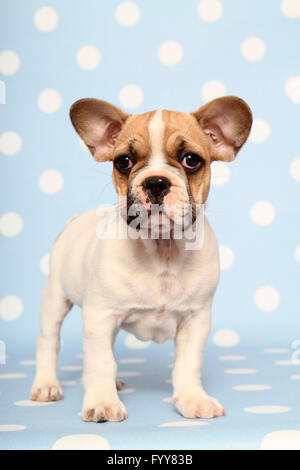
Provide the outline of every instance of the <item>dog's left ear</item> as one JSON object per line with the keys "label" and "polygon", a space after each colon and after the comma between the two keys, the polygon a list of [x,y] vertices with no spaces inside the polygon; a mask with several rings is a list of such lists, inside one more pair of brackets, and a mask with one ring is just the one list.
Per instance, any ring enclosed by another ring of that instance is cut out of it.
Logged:
{"label": "dog's left ear", "polygon": [[70,108],[70,118],[75,129],[87,146],[96,161],[106,161],[112,159],[112,153],[115,142],[128,115],[117,107],[107,102],[92,98],[87,98],[76,101]]}
{"label": "dog's left ear", "polygon": [[196,118],[202,129],[210,141],[212,150],[211,160],[232,161],[248,137],[252,126],[252,113],[246,102],[239,98],[232,96],[225,96],[213,100],[200,108],[191,114]]}

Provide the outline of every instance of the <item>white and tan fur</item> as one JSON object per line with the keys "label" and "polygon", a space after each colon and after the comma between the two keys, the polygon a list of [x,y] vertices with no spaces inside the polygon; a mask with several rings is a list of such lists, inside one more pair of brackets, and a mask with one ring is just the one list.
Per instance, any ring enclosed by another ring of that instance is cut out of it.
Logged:
{"label": "white and tan fur", "polygon": [[[182,415],[188,418],[211,418],[225,414],[223,407],[216,399],[207,395],[201,383],[201,369],[205,345],[211,326],[211,307],[219,276],[218,248],[215,236],[207,220],[205,219],[203,248],[197,251],[185,249],[185,239],[178,240],[117,238],[99,240],[96,234],[99,217],[94,209],[71,219],[54,244],[50,259],[50,273],[43,293],[41,313],[41,331],[38,339],[36,375],[31,392],[32,400],[48,401],[62,399],[62,390],[57,377],[56,365],[60,342],[59,335],[62,322],[74,303],[82,307],[84,364],[83,381],[85,392],[81,417],[86,421],[121,421],[127,417],[125,406],[118,398],[116,378],[117,366],[113,353],[114,338],[121,327],[142,340],[151,340],[161,343],[169,339],[175,340],[175,363],[173,371],[174,403]],[[191,115],[166,111],[158,111],[139,116],[128,116],[113,106],[97,100],[79,100],[71,109],[72,123],[97,160],[113,160],[126,150],[129,141],[140,147],[140,152],[149,150],[139,158],[128,177],[121,176],[115,168],[113,179],[119,196],[124,196],[130,191],[134,199],[148,205],[142,185],[145,178],[155,175],[167,177],[171,182],[171,190],[164,198],[164,204],[171,207],[174,202],[180,206],[191,201],[204,204],[208,193],[210,173],[209,165],[212,160],[232,160],[248,136],[252,120],[250,110],[242,100],[228,97],[222,102],[216,99],[210,108],[207,104]],[[189,177],[170,150],[181,133],[192,150],[199,150],[206,162],[206,167],[197,176]],[[237,114],[233,116],[234,106]],[[228,123],[236,119],[237,123]]]}

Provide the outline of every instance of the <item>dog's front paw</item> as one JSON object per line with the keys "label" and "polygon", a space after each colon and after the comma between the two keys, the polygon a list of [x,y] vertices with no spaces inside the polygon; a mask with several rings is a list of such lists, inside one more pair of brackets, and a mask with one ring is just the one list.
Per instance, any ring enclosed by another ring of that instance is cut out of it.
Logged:
{"label": "dog's front paw", "polygon": [[101,396],[101,393],[96,395],[93,393],[92,395],[87,392],[84,397],[83,406],[81,414],[83,420],[89,422],[96,422],[113,421],[117,422],[125,420],[127,417],[127,413],[124,404],[117,398],[111,397],[113,398],[105,397]]}
{"label": "dog's front paw", "polygon": [[30,395],[31,400],[45,402],[61,400],[63,397],[63,392],[61,387],[59,383],[55,381],[52,383],[45,381],[35,381],[32,387]]}
{"label": "dog's front paw", "polygon": [[226,413],[223,407],[216,399],[205,394],[199,393],[200,394],[179,396],[173,398],[173,401],[181,414],[186,418],[203,418],[207,419],[225,415]]}

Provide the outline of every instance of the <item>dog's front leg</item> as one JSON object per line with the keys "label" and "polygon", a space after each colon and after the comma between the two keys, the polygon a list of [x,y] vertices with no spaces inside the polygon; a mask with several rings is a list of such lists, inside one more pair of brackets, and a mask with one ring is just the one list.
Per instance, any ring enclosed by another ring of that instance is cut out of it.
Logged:
{"label": "dog's front leg", "polygon": [[173,384],[174,390],[173,401],[182,415],[187,418],[211,418],[223,415],[225,414],[224,408],[215,398],[208,396],[203,388],[201,381],[201,370],[206,342],[210,331],[211,322],[210,315],[210,311],[206,310],[188,318],[179,328],[175,341],[175,352],[176,358],[173,373]]}
{"label": "dog's front leg", "polygon": [[125,407],[118,397],[116,385],[116,377],[117,365],[113,355],[113,342],[118,329],[116,316],[110,315],[106,315],[97,308],[88,306],[83,308],[83,341],[84,363],[83,383],[85,389],[85,393],[83,402],[82,415],[83,420],[96,422],[105,421],[121,421],[126,419],[127,415]]}

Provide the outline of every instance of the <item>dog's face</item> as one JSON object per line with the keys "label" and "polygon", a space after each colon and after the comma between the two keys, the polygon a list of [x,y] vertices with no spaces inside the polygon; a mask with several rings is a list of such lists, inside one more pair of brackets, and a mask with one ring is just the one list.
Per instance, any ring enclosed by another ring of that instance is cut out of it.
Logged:
{"label": "dog's face", "polygon": [[118,194],[127,197],[128,207],[134,204],[142,204],[148,212],[155,205],[163,208],[164,215],[171,220],[184,212],[185,208],[205,203],[209,192],[211,171],[210,164],[214,160],[232,161],[248,137],[252,123],[252,115],[249,107],[242,99],[228,96],[216,99],[189,114],[166,110],[149,112],[139,115],[128,115],[111,104],[95,99],[85,99],[75,102],[71,108],[70,115],[74,127],[86,144],[97,161],[113,160],[113,181]]}

